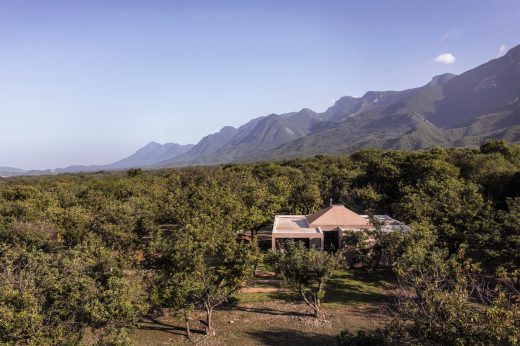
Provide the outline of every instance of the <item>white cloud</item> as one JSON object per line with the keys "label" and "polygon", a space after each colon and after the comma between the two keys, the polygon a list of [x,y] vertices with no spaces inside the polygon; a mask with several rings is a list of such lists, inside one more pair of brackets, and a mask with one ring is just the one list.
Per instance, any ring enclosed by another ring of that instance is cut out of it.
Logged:
{"label": "white cloud", "polygon": [[450,64],[454,63],[456,59],[454,55],[451,53],[444,53],[439,55],[434,59],[432,60],[435,62],[445,64]]}
{"label": "white cloud", "polygon": [[508,50],[508,47],[506,45],[502,44],[501,46],[500,44],[499,51],[497,57],[500,57],[506,54]]}
{"label": "white cloud", "polygon": [[458,29],[453,29],[455,30],[451,30],[444,33],[441,39],[441,41],[444,41],[452,39],[456,40],[457,39],[461,37],[462,31]]}

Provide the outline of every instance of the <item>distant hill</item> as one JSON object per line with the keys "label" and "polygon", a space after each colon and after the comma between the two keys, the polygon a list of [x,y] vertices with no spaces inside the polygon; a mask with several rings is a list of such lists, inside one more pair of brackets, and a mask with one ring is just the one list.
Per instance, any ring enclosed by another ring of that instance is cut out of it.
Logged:
{"label": "distant hill", "polygon": [[104,165],[94,165],[86,166],[78,165],[55,169],[57,173],[91,172],[103,170],[116,170],[139,167],[146,167],[162,161],[168,160],[183,154],[192,148],[193,144],[183,145],[172,143],[161,144],[154,142],[150,142],[145,146],[136,151],[135,153],[128,157],[110,164]]}
{"label": "distant hill", "polygon": [[162,145],[155,142],[150,142],[149,144],[135,152],[133,155],[109,165],[111,168],[122,169],[120,168],[138,167],[151,165],[161,161],[168,160],[183,154],[191,149],[194,145],[191,144],[187,145],[182,145],[174,143],[167,143]]}
{"label": "distant hill", "polygon": [[[309,109],[283,114],[272,114],[256,118],[237,128],[226,126],[216,133],[205,136],[196,145],[162,144],[151,142],[129,157],[108,165],[96,166],[72,166],[55,172],[71,172],[122,169],[133,167],[169,167],[284,158],[332,153],[348,153],[362,148],[403,149],[415,150],[438,146],[453,147],[478,145],[488,138],[504,139],[510,142],[520,142],[520,46],[516,46],[506,54],[459,75],[445,74],[433,77],[426,85],[402,91],[369,91],[361,97],[344,96],[322,114]],[[3,175],[28,174],[24,170],[10,172],[6,169]]]}
{"label": "distant hill", "polygon": [[156,165],[167,165],[169,161],[175,160],[178,162],[193,162],[193,158],[202,158],[215,153],[224,146],[240,132],[232,126],[226,126],[217,133],[211,134],[204,137],[195,145],[181,155],[164,160],[155,162]]}
{"label": "distant hill", "polygon": [[0,167],[0,177],[6,177],[20,175],[24,174],[26,171],[21,169],[10,167]]}

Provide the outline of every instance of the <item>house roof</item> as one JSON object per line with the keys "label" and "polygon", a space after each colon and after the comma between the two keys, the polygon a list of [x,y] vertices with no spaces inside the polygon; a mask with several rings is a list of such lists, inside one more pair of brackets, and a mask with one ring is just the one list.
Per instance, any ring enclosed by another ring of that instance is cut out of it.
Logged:
{"label": "house roof", "polygon": [[[300,238],[304,237],[313,238],[322,236],[324,232],[331,231],[335,229],[348,230],[373,229],[375,227],[371,223],[368,215],[359,215],[341,205],[332,205],[314,214],[306,215],[276,215],[273,226],[272,233],[273,237],[277,237]],[[409,230],[408,226],[386,215],[374,215],[373,217],[381,223],[381,229],[388,232],[400,229],[405,231]]]}
{"label": "house roof", "polygon": [[341,205],[332,205],[316,213],[305,216],[309,225],[314,227],[323,226],[370,226],[370,222],[367,218],[357,214]]}
{"label": "house roof", "polygon": [[323,233],[320,227],[309,227],[306,219],[304,215],[276,215],[273,227],[272,234],[273,238],[275,237],[298,238],[323,238]]}
{"label": "house roof", "polygon": [[313,227],[309,226],[307,221],[304,215],[276,215],[273,230],[274,233],[289,233],[293,232],[316,233],[320,233],[319,227]]}

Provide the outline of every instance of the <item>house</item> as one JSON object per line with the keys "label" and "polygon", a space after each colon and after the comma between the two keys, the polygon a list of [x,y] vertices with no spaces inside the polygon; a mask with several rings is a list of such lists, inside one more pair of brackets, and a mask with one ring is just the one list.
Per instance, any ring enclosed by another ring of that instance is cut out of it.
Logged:
{"label": "house", "polygon": [[[272,249],[280,248],[287,239],[297,239],[304,242],[308,248],[311,246],[321,250],[338,249],[341,243],[341,239],[345,231],[350,230],[358,231],[375,229],[368,215],[360,215],[348,209],[343,205],[336,205],[332,204],[328,207],[310,215],[276,215],[275,218],[272,231]],[[374,219],[379,222],[383,231],[392,231],[396,229],[406,230],[409,228],[400,222],[386,215],[374,215]]]}

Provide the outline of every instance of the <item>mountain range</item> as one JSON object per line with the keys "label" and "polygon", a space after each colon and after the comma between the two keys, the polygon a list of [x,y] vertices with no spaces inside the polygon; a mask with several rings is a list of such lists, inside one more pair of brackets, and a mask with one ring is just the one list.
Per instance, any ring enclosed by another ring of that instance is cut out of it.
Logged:
{"label": "mountain range", "polygon": [[[237,128],[226,126],[218,132],[205,136],[196,145],[162,144],[151,142],[129,157],[108,165],[88,166],[72,166],[52,171],[57,173],[124,169],[132,167],[154,168],[256,161],[323,154],[347,153],[364,148],[401,149],[417,150],[437,146],[451,147],[476,146],[488,138],[502,139],[511,142],[520,142],[520,45],[509,50],[506,54],[459,75],[445,74],[434,77],[426,85],[402,91],[369,91],[361,97],[345,96],[336,101],[334,105],[321,114],[305,108],[297,112],[274,114],[256,118]],[[11,168],[0,168],[0,176],[26,174],[28,172]]]}

